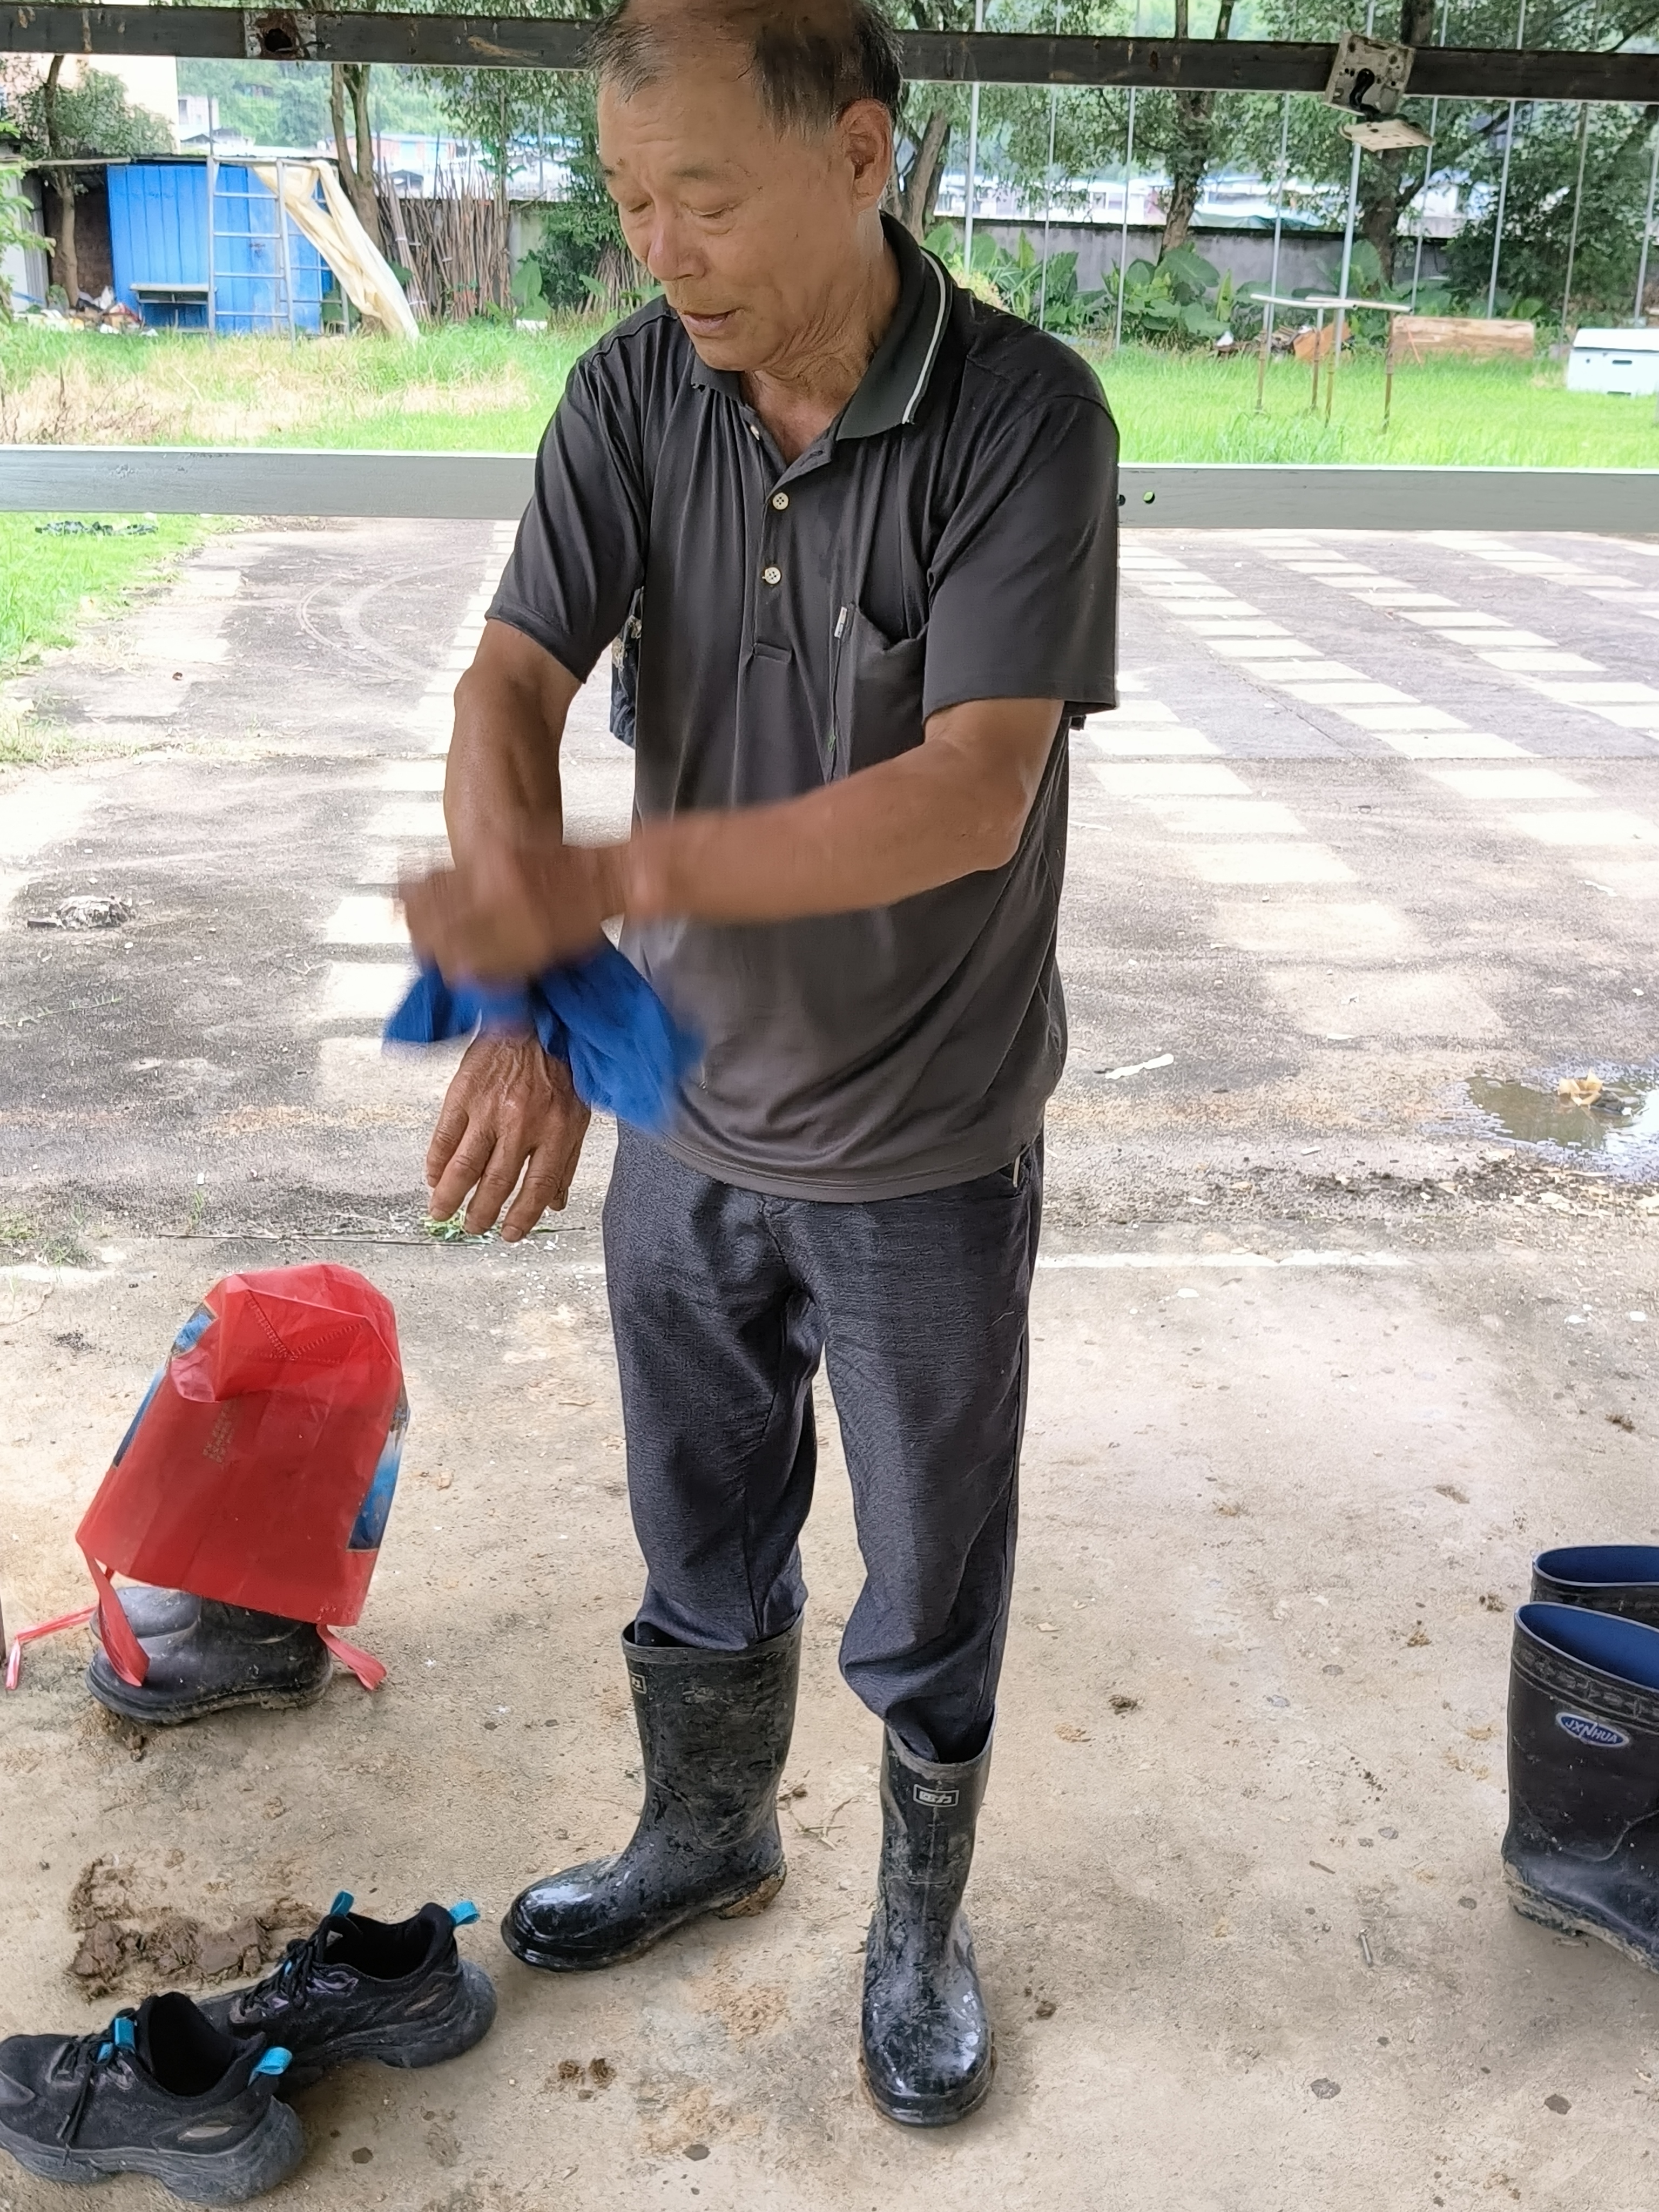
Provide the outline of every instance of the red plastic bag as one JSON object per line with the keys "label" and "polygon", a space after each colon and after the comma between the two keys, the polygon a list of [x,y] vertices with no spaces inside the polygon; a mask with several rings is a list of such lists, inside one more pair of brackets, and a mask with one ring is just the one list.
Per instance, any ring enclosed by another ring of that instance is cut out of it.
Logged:
{"label": "red plastic bag", "polygon": [[319,1626],[353,1624],[360,1616],[392,1498],[407,1417],[393,1309],[381,1293],[353,1269],[322,1263],[230,1276],[215,1285],[173,1342],[76,1535],[100,1592],[100,1632],[112,1665],[131,1681],[143,1681],[147,1662],[108,1582],[111,1572]]}

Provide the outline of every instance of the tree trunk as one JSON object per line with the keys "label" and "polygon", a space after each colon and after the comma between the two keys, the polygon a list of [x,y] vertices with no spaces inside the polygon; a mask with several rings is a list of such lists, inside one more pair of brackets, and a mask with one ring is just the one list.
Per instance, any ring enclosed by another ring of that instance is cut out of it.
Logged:
{"label": "tree trunk", "polygon": [[931,221],[941,180],[951,126],[947,111],[936,107],[930,112],[902,194],[901,216],[906,228],[919,240],[924,237]]}
{"label": "tree trunk", "polygon": [[[1175,93],[1176,127],[1170,150],[1171,185],[1160,251],[1165,254],[1187,241],[1201,188],[1213,155],[1215,94],[1212,90]],[[1235,0],[1220,0],[1214,35],[1218,41],[1229,38]],[[1188,36],[1188,0],[1175,0],[1175,39],[1182,40]]]}
{"label": "tree trunk", "polygon": [[[371,65],[333,64],[331,68],[331,114],[341,183],[371,240],[379,249],[383,244],[374,170],[374,150],[368,100]],[[351,126],[349,131],[344,105],[349,95],[352,110]]]}
{"label": "tree trunk", "polygon": [[[61,287],[71,311],[77,306],[80,288],[76,248],[74,171],[55,167],[50,173],[50,181],[58,211],[54,227],[49,274],[51,284]],[[52,57],[43,88],[43,114],[49,155],[56,161],[65,157],[60,134],[58,102],[60,79],[65,57],[60,53]]]}

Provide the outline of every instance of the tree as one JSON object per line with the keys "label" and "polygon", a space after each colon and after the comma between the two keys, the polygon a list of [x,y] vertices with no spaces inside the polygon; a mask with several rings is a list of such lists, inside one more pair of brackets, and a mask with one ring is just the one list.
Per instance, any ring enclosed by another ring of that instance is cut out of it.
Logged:
{"label": "tree", "polygon": [[[1178,91],[1170,96],[1173,118],[1165,143],[1172,176],[1160,251],[1168,254],[1187,240],[1203,183],[1219,151],[1223,119],[1231,112],[1221,106],[1221,96],[1213,90]],[[1236,0],[1218,0],[1213,37],[1224,41],[1230,33]],[[1188,0],[1175,0],[1175,39],[1184,41],[1190,35]]]}
{"label": "tree", "polygon": [[129,104],[124,85],[111,75],[82,65],[77,76],[65,81],[66,55],[53,55],[45,76],[27,85],[12,105],[10,126],[25,161],[52,164],[45,172],[54,211],[51,283],[61,288],[71,308],[81,296],[76,244],[76,198],[87,188],[88,174],[71,166],[78,157],[137,156],[171,150],[171,137],[161,118]]}
{"label": "tree", "polygon": [[[330,105],[339,175],[343,187],[372,242],[379,248],[383,243],[377,194],[374,135],[369,108],[371,64],[333,64],[331,70]],[[345,111],[348,99],[351,108],[352,129],[348,131]]]}

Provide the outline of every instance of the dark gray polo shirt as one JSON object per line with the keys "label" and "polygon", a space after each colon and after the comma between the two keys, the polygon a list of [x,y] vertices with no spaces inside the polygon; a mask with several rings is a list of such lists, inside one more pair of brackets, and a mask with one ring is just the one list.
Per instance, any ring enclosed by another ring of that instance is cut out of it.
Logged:
{"label": "dark gray polo shirt", "polygon": [[[539,453],[534,496],[489,614],[529,635],[580,679],[620,635],[636,754],[635,806],[643,817],[789,799],[922,744],[927,715],[974,698],[1054,697],[1073,714],[1115,704],[1116,435],[1095,374],[1073,351],[963,291],[898,226],[887,226],[902,276],[899,306],[863,380],[835,424],[787,466],[733,376],[702,367],[676,315],[659,300],[613,331],[577,363]],[[1064,1061],[1066,1019],[1054,956],[1067,806],[1067,746],[1060,738],[1012,861],[885,908],[769,925],[654,924],[627,932],[623,946],[708,1049],[667,1148],[711,1176],[763,1192],[845,1201],[904,1195],[968,1179],[1007,1163],[1034,1136]]]}

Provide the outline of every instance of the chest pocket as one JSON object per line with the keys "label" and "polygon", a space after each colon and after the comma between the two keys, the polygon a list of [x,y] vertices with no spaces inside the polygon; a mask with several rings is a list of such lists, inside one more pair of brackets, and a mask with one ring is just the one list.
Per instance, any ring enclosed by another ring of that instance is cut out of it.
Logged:
{"label": "chest pocket", "polygon": [[923,695],[927,634],[895,642],[857,610],[848,606],[838,617],[831,662],[831,712],[826,775],[835,779],[896,757],[920,744],[924,738]]}

